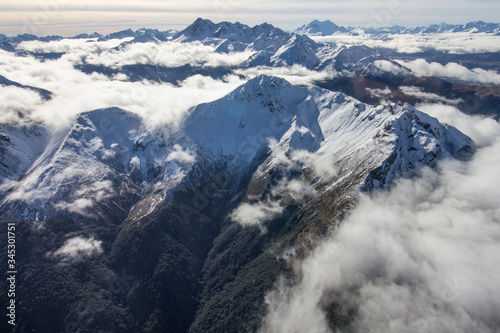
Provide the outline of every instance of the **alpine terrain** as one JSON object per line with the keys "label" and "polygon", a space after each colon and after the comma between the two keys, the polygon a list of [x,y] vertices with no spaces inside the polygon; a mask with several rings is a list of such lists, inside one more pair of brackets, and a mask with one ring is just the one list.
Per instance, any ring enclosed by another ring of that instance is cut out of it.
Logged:
{"label": "alpine terrain", "polygon": [[[177,126],[153,126],[136,113],[115,106],[79,113],[68,127],[54,128],[38,123],[0,125],[0,218],[3,222],[16,221],[19,265],[18,312],[19,320],[14,332],[254,332],[259,330],[266,311],[263,300],[280,276],[293,276],[292,264],[302,258],[328,233],[332,231],[356,203],[359,193],[389,190],[396,179],[415,177],[424,168],[434,168],[440,159],[470,159],[476,146],[466,135],[405,103],[368,105],[344,94],[314,86],[300,87],[274,76],[258,75],[218,100],[194,106]],[[249,29],[241,25],[211,25],[204,21],[199,21],[173,37],[183,42],[194,37],[205,40],[233,36],[218,46],[218,50],[251,47],[258,51],[243,65],[303,62],[306,67],[324,66],[326,62],[317,57],[320,47],[306,37],[291,35],[264,25]],[[345,49],[338,52],[336,63],[357,63],[362,56]],[[271,36],[282,41],[282,46],[265,41]],[[349,321],[349,316],[337,320]]]}

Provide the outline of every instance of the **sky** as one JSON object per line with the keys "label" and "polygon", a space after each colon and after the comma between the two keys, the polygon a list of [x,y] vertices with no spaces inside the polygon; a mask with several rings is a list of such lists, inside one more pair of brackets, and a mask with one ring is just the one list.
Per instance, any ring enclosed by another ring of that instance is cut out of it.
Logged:
{"label": "sky", "polygon": [[215,22],[226,21],[238,21],[252,26],[260,23],[267,22],[286,30],[292,30],[315,19],[324,20],[328,19],[340,25],[363,26],[388,26],[397,24],[409,26],[444,22],[457,24],[480,20],[497,23],[500,10],[500,0],[425,0],[421,1],[397,0],[320,0],[313,1],[297,0],[279,0],[272,2],[260,0],[251,1],[235,0],[194,0],[188,1],[148,0],[19,0],[14,2],[10,0],[0,0],[0,33],[10,36],[22,33],[32,33],[40,36],[55,34],[65,36],[71,36],[81,33],[91,33],[95,31],[104,34],[127,28],[137,29],[143,27],[161,29],[182,29],[199,17],[207,18]]}

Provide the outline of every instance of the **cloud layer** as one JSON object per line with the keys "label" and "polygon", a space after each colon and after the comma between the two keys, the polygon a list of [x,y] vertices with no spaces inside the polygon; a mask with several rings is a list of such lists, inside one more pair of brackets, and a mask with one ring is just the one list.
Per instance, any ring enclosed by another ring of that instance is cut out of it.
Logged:
{"label": "cloud layer", "polygon": [[273,75],[283,77],[295,84],[308,85],[315,81],[331,78],[336,73],[311,71],[299,65],[288,68],[270,68],[264,67],[237,70],[233,73],[218,79],[200,75],[194,75],[182,81],[176,86],[170,84],[147,81],[130,82],[125,74],[121,73],[110,77],[99,73],[86,74],[74,67],[83,63],[120,70],[121,66],[139,64],[175,68],[187,65],[209,67],[224,67],[237,65],[249,57],[252,53],[244,52],[225,54],[214,52],[215,48],[197,43],[136,43],[117,48],[124,40],[111,40],[103,42],[81,39],[66,39],[47,43],[36,41],[24,42],[19,45],[20,50],[41,53],[65,53],[59,59],[49,60],[39,60],[32,56],[21,56],[0,50],[0,73],[9,79],[23,84],[46,89],[53,93],[53,98],[49,101],[44,101],[35,92],[13,87],[1,87],[7,97],[0,107],[0,123],[40,122],[58,127],[69,125],[79,113],[91,110],[116,106],[136,113],[149,120],[153,126],[176,125],[184,118],[191,107],[220,98],[247,80],[261,74]]}
{"label": "cloud layer", "polygon": [[[267,298],[269,309],[262,332],[333,332],[332,326],[341,327],[344,332],[497,332],[500,321],[500,285],[496,282],[500,272],[500,262],[496,254],[500,252],[500,212],[498,205],[500,198],[500,174],[496,171],[500,158],[500,125],[481,118],[462,115],[457,124],[466,125],[461,128],[483,141],[473,160],[467,162],[443,161],[437,171],[424,169],[420,178],[399,181],[392,191],[361,196],[359,204],[333,235],[316,248],[298,267],[299,281],[295,283],[282,280]],[[452,118],[457,110],[447,109],[440,114]],[[488,139],[478,133],[478,129],[488,129]]]}
{"label": "cloud layer", "polygon": [[[159,126],[178,123],[192,106],[222,97],[245,81],[234,75],[219,80],[199,75],[189,77],[176,86],[170,84],[145,81],[129,82],[125,75],[119,75],[111,78],[101,74],[93,73],[88,75],[74,68],[86,58],[100,64],[106,59],[106,55],[112,55],[109,65],[114,66],[121,61],[125,61],[153,64],[159,64],[173,54],[181,53],[185,55],[190,46],[184,45],[170,50],[157,59],[143,59],[145,49],[150,51],[147,45],[136,44],[133,52],[127,49],[122,52],[110,50],[119,44],[116,40],[105,42],[85,42],[85,40],[65,40],[60,42],[42,43],[23,43],[22,48],[32,51],[47,52],[69,52],[59,59],[41,61],[31,56],[20,57],[0,50],[0,73],[9,79],[23,84],[46,89],[54,93],[51,101],[41,101],[39,97],[31,91],[24,91],[19,88],[0,88],[7,92],[9,99],[1,104],[0,123],[8,123],[36,121],[59,127],[69,125],[79,113],[96,109],[116,106],[136,113],[149,120],[152,125]],[[194,52],[192,61],[210,63],[214,61],[220,64],[216,58],[209,58],[209,51],[205,50],[199,54]],[[179,54],[178,58],[172,57],[172,66],[181,66],[190,60]],[[160,47],[157,51],[158,58],[162,50]],[[135,53],[135,58],[129,53]]]}
{"label": "cloud layer", "polygon": [[385,48],[394,50],[401,53],[419,53],[429,51],[438,51],[453,54],[470,54],[490,52],[500,52],[500,36],[480,34],[460,33],[441,33],[439,34],[433,34],[417,35],[413,34],[393,35],[384,36],[383,38],[373,38],[373,36],[360,34],[359,36],[343,35],[342,34],[324,37],[316,36],[310,37],[316,41],[329,42],[334,42],[340,45],[364,45],[375,48]]}

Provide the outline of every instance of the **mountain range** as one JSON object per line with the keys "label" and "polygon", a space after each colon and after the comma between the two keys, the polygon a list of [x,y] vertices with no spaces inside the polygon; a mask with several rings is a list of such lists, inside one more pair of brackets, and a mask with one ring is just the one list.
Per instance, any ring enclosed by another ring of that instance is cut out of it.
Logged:
{"label": "mountain range", "polygon": [[[282,153],[289,155],[294,151],[302,151],[315,155],[313,159],[327,159],[333,167],[341,161],[355,160],[356,164],[339,167],[353,173],[361,162],[363,172],[371,172],[371,168],[385,170],[383,174],[377,174],[376,181],[370,179],[365,186],[378,187],[399,176],[406,176],[422,162],[426,165],[449,154],[453,155],[470,146],[465,139],[454,141],[444,129],[410,107],[393,106],[375,109],[340,94],[334,94],[318,88],[296,88],[281,79],[259,76],[221,100],[196,107],[179,131],[166,134],[164,130],[152,131],[147,129],[138,116],[117,108],[91,111],[78,116],[71,128],[65,133],[51,133],[40,125],[2,126],[2,155],[4,172],[1,176],[5,183],[11,182],[11,188],[5,187],[0,195],[3,199],[1,208],[3,220],[48,220],[93,212],[94,216],[114,222],[130,219],[137,220],[152,212],[158,203],[165,200],[191,170],[207,163],[226,164],[238,172],[230,177],[249,173],[248,167],[255,164],[257,157]],[[393,137],[397,133],[414,133],[413,127],[424,122],[436,130],[425,133],[430,139]],[[268,141],[276,141],[275,152],[265,152]],[[396,155],[401,154],[392,163],[397,165],[384,166]],[[353,158],[362,150],[366,156]],[[194,163],[196,157],[201,158],[200,164]],[[278,161],[265,162],[273,166]],[[349,143],[360,142],[350,148]],[[411,159],[407,154],[420,157]]]}
{"label": "mountain range", "polygon": [[[19,237],[29,245],[23,250],[24,276],[37,276],[38,281],[45,281],[50,271],[40,271],[41,264],[48,269],[60,263],[56,255],[48,255],[36,261],[37,253],[48,250],[50,242],[44,242],[50,233],[71,230],[73,235],[87,235],[106,240],[106,254],[77,265],[66,265],[56,271],[69,275],[58,278],[54,288],[69,284],[84,293],[50,305],[21,324],[25,330],[35,327],[46,310],[59,314],[46,328],[55,332],[70,323],[84,330],[156,331],[171,326],[173,331],[208,332],[257,330],[264,310],[260,305],[266,292],[278,276],[289,270],[278,254],[293,245],[299,253],[307,250],[315,239],[335,226],[349,207],[355,204],[357,192],[389,188],[395,179],[416,175],[422,167],[434,167],[438,160],[446,158],[468,159],[474,151],[474,143],[467,136],[408,105],[366,105],[344,94],[315,87],[295,87],[283,79],[261,75],[249,81],[221,99],[194,107],[178,128],[150,128],[136,114],[117,108],[101,109],[80,114],[68,130],[54,132],[41,125],[2,125],[0,141],[2,191],[0,208],[2,221],[21,221]],[[109,288],[109,279],[121,279],[117,272],[128,278],[117,291]],[[22,313],[41,305],[35,299],[18,310]],[[80,314],[82,307],[92,307],[92,321]],[[28,232],[30,223],[44,226],[42,230]],[[23,292],[38,294],[35,289],[29,288]],[[89,284],[88,276],[94,276],[98,279]],[[82,276],[73,269],[85,269]],[[55,297],[60,291],[50,289]],[[58,221],[65,221],[62,230]]]}
{"label": "mountain range", "polygon": [[[426,114],[410,104],[439,98],[471,114],[499,116],[500,91],[496,87],[438,77],[419,77],[384,50],[361,45],[345,46],[313,37],[361,32],[317,20],[290,33],[266,23],[252,27],[236,22],[214,22],[200,18],[181,31],[161,31],[153,29],[125,30],[107,35],[83,34],[72,37],[106,55],[119,57],[129,51],[153,50],[161,53],[165,45],[200,47],[222,58],[241,53],[247,57],[234,65],[212,65],[204,55],[182,65],[138,61],[131,64],[91,62],[90,55],[76,54],[65,65],[78,74],[77,81],[92,84],[88,78],[127,87],[161,90],[169,99],[182,98],[168,94],[186,86],[197,94],[209,80],[227,84],[231,75],[244,82],[223,96],[189,108],[178,122],[167,123],[144,118],[138,110],[121,107],[89,108],[74,114],[67,125],[55,126],[33,120],[19,108],[19,121],[0,124],[0,223],[15,222],[18,270],[17,308],[18,324],[13,330],[5,321],[0,321],[1,332],[259,332],[268,309],[269,292],[278,284],[301,279],[296,268],[327,236],[334,233],[365,196],[386,193],[402,182],[439,167],[441,161],[469,161],[477,151],[476,142],[456,128]],[[10,56],[34,58],[41,64],[53,64],[73,51],[49,52],[22,48],[23,41],[61,41],[63,37],[22,35],[15,37],[0,36],[0,47]],[[318,304],[332,331],[342,330],[356,319],[355,306],[336,304],[334,294]],[[498,33],[498,26],[478,22],[460,26],[437,25],[424,28],[389,27],[385,33],[475,32]],[[37,95],[44,104],[59,98],[57,91],[33,86],[0,75],[0,90]],[[301,71],[329,74],[307,84],[292,84],[287,79],[259,72],[278,73],[299,66]],[[0,287],[0,299],[7,299],[8,280]],[[0,241],[1,252],[7,255],[7,238]],[[194,77],[198,91],[184,82]],[[174,111],[162,105],[161,114]],[[364,33],[382,34],[382,28]],[[244,76],[253,71],[259,74],[252,77]],[[472,101],[475,107],[465,108]]]}
{"label": "mountain range", "polygon": [[[240,23],[221,22],[217,24],[210,21],[199,18],[190,26],[180,32],[172,29],[163,31],[156,29],[141,28],[135,31],[129,29],[104,35],[95,32],[91,34],[83,33],[69,38],[80,39],[89,39],[96,38],[102,41],[113,39],[134,38],[155,38],[161,41],[183,37],[184,41],[202,40],[209,37],[226,38],[232,37],[234,32],[238,33],[238,39],[247,37],[247,43],[251,42],[252,35],[264,32],[269,29],[278,29],[267,23],[256,26],[252,28]],[[464,24],[449,24],[445,23],[408,27],[397,25],[392,26],[368,27],[339,26],[329,20],[322,21],[314,20],[292,31],[301,35],[328,36],[338,32],[343,33],[359,33],[359,31],[369,34],[419,34],[442,33],[455,33],[460,32],[477,33],[500,34],[500,24],[475,21]],[[65,37],[55,35],[49,36],[38,36],[31,34],[22,34],[10,37],[0,34],[0,48],[9,51],[13,51],[16,45],[22,42],[36,40],[45,42],[61,40]],[[237,29],[246,30],[243,34]]]}
{"label": "mountain range", "polygon": [[329,20],[321,21],[315,20],[294,30],[296,33],[317,36],[328,36],[338,32],[343,33],[351,33],[358,34],[361,32],[374,35],[393,34],[424,34],[447,33],[457,33],[461,32],[474,33],[485,33],[498,35],[500,32],[500,24],[494,23],[488,23],[481,21],[476,21],[463,24],[448,24],[444,23],[438,24],[433,24],[426,26],[417,26],[407,27],[398,25],[390,26],[368,27],[346,27],[338,26]]}

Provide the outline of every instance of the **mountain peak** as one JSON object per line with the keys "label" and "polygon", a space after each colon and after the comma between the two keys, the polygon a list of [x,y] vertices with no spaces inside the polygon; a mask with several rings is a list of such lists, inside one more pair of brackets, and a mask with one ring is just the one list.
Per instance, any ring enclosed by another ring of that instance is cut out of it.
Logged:
{"label": "mountain peak", "polygon": [[257,88],[264,91],[269,91],[273,90],[293,87],[287,80],[274,76],[270,76],[262,74],[246,82],[242,87],[251,88]]}
{"label": "mountain peak", "polygon": [[207,37],[216,31],[217,25],[210,20],[201,18],[197,18],[193,23],[183,30],[179,32],[177,37],[185,36],[189,38],[196,39],[202,39]]}
{"label": "mountain peak", "polygon": [[253,159],[259,151],[267,145],[269,139],[279,140],[286,132],[292,130],[292,124],[299,123],[303,131],[313,133],[311,137],[321,139],[321,131],[314,124],[317,120],[317,108],[313,107],[307,100],[309,93],[307,88],[295,87],[282,78],[261,75],[252,79],[221,99],[210,103],[200,105],[193,110],[185,123],[184,134],[199,146],[202,150],[225,156],[232,156],[236,159],[249,161]]}
{"label": "mountain peak", "polygon": [[346,29],[337,25],[329,20],[324,21],[314,20],[308,24],[302,26],[296,30],[296,33],[302,34],[322,36],[326,36],[331,35],[338,31],[342,32],[346,32]]}

